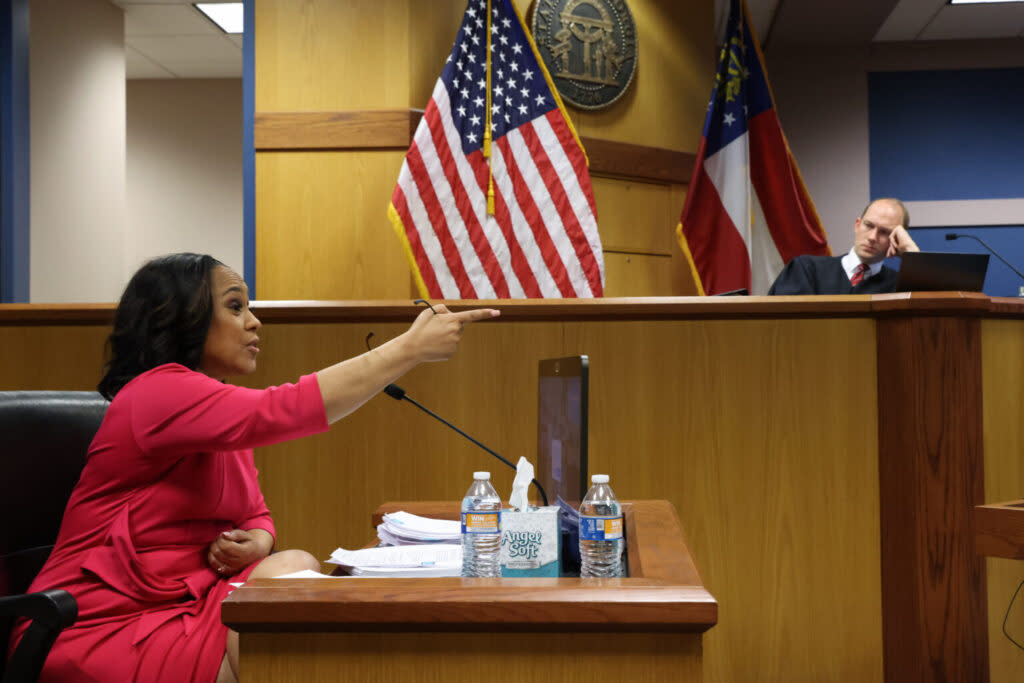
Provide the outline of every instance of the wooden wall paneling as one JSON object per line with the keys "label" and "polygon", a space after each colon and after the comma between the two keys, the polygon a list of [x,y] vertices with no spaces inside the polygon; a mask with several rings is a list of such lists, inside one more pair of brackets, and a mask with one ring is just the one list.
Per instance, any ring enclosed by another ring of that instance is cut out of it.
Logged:
{"label": "wooden wall paneling", "polygon": [[628,4],[636,23],[639,40],[638,64],[631,87],[614,106],[597,111],[570,110],[579,132],[583,135],[670,149],[695,151],[699,142],[714,74],[715,41],[713,21],[713,2],[709,0],[631,0]]}
{"label": "wooden wall paneling", "polygon": [[696,295],[697,289],[684,255],[678,245],[674,232],[681,206],[679,186],[603,177],[593,177],[593,186],[598,208],[599,229],[605,256],[606,279],[604,296],[654,296],[668,294],[683,296]]}
{"label": "wooden wall paneling", "polygon": [[256,155],[257,219],[256,230],[257,252],[256,277],[258,297],[265,299],[360,299],[377,298],[406,299],[413,293],[407,260],[385,212],[404,156],[402,151],[362,151],[356,152],[267,152]]}
{"label": "wooden wall paneling", "polygon": [[255,6],[255,111],[289,111],[287,112],[408,107],[410,78],[409,57],[410,34],[409,5],[416,0],[302,0],[260,0]]}
{"label": "wooden wall paneling", "polygon": [[672,256],[604,251],[606,280],[605,285],[605,296],[612,297],[654,296],[664,292],[683,295],[697,292],[679,292],[676,280]]}
{"label": "wooden wall paneling", "polygon": [[882,676],[877,497],[877,469],[874,436],[874,350],[861,342],[873,333],[872,322],[857,320],[608,323],[600,327],[586,323],[567,325],[567,348],[591,357],[591,472],[609,472],[618,496],[667,498],[676,506],[701,576],[721,607],[721,621],[704,636],[705,680],[717,683],[757,680],[880,681]]}
{"label": "wooden wall paneling", "polygon": [[605,250],[621,250],[654,254],[670,255],[674,250],[679,251],[674,236],[672,196],[671,186],[665,184],[630,181],[599,177],[594,177],[592,181],[597,207],[602,244]]}
{"label": "wooden wall paneling", "polygon": [[989,670],[984,560],[975,554],[972,507],[984,502],[982,422],[982,359],[980,319],[969,317],[923,317],[879,319],[878,325],[878,359],[879,461],[882,561],[883,631],[886,681],[987,681]]}
{"label": "wooden wall paneling", "polygon": [[257,151],[280,150],[347,149],[382,148],[407,149],[422,113],[410,109],[400,108],[387,110],[363,110],[320,112],[256,112],[254,124],[254,146]]}
{"label": "wooden wall paneling", "polygon": [[43,325],[39,326],[0,326],[0,390],[94,390],[102,376],[103,348],[111,327],[107,325]]}
{"label": "wooden wall paneling", "polygon": [[587,154],[588,166],[592,176],[601,175],[661,183],[688,183],[691,177],[696,156],[692,153],[676,151],[662,147],[656,147],[626,143],[590,136],[581,136],[580,140]]}
{"label": "wooden wall paneling", "polygon": [[[982,356],[985,470],[985,502],[992,503],[1020,498],[1024,489],[1024,406],[1024,324],[1015,320],[983,320],[982,325]],[[1012,596],[1024,576],[1024,562],[1017,560],[987,558],[986,562],[990,675],[993,683],[1007,683],[1024,680],[1024,660],[1019,649],[1003,635],[1002,626]],[[1006,629],[1019,642],[1024,642],[1024,600],[1019,596],[1010,613]]]}

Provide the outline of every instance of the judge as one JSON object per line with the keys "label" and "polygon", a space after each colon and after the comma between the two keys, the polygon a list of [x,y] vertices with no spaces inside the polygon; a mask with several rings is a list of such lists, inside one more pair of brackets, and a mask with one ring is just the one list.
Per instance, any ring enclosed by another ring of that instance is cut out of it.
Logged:
{"label": "judge", "polygon": [[880,198],[871,202],[854,223],[854,245],[848,253],[840,257],[803,255],[794,258],[786,265],[769,290],[768,295],[830,295],[887,293],[895,290],[898,272],[882,265],[884,259],[919,249],[908,233],[909,214],[902,202],[894,198]]}

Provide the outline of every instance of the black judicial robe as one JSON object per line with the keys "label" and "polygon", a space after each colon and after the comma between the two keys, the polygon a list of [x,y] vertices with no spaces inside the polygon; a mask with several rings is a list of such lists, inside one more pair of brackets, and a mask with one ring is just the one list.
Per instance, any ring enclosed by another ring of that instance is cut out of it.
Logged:
{"label": "black judicial robe", "polygon": [[877,274],[866,278],[856,286],[852,285],[841,263],[842,257],[802,255],[791,260],[784,268],[770,288],[768,295],[835,295],[889,293],[895,291],[898,276],[898,272],[884,266]]}

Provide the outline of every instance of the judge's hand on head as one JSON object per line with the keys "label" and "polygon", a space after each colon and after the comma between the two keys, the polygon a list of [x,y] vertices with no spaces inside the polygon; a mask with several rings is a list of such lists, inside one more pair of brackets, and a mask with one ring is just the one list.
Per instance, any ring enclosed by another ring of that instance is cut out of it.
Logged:
{"label": "judge's hand on head", "polygon": [[244,530],[238,528],[218,534],[217,538],[210,544],[206,560],[213,570],[222,576],[233,576],[252,564],[261,560],[269,555],[273,547],[274,539],[270,533],[262,529]]}
{"label": "judge's hand on head", "polygon": [[455,353],[466,323],[487,319],[499,315],[499,311],[492,309],[475,309],[452,313],[442,304],[435,304],[432,309],[427,307],[418,316],[409,330],[410,337],[413,346],[421,361],[436,361],[447,360]]}
{"label": "judge's hand on head", "polygon": [[908,251],[913,252],[921,251],[911,237],[906,229],[902,225],[898,225],[890,234],[889,239],[889,247],[886,256],[888,258],[899,256]]}

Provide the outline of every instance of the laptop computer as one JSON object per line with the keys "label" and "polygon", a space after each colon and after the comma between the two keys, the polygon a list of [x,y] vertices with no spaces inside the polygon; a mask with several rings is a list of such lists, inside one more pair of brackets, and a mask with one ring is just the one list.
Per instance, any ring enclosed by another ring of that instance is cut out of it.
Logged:
{"label": "laptop computer", "polygon": [[898,292],[921,291],[965,291],[978,292],[982,291],[987,271],[989,254],[925,252],[906,252],[902,255],[896,290]]}

